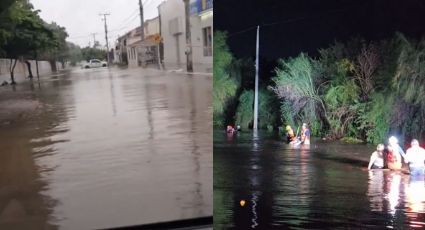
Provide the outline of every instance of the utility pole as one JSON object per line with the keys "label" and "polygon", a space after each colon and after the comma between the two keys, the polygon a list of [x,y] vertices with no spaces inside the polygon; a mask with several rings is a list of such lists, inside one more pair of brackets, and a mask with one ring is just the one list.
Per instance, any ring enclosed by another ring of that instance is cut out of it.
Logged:
{"label": "utility pole", "polygon": [[96,42],[95,35],[98,33],[92,33],[93,39],[93,48],[95,48]]}
{"label": "utility pole", "polygon": [[140,13],[141,27],[141,41],[143,41],[145,37],[144,34],[144,20],[143,5],[141,0],[139,0],[139,9]]}
{"label": "utility pole", "polygon": [[143,42],[145,38],[144,31],[144,17],[143,8],[143,4],[141,0],[139,0],[139,9],[140,13],[141,29],[141,40],[140,47],[141,55],[137,54],[137,60],[140,57],[142,60],[140,60],[140,64],[141,62],[143,67],[144,64],[143,62],[145,58],[143,57],[145,56],[144,53],[145,53],[143,47]]}
{"label": "utility pole", "polygon": [[259,30],[260,28],[261,27],[257,26],[257,30],[256,49],[256,55],[255,76],[255,83],[254,102],[254,115],[253,130],[256,131],[257,131],[258,127],[258,93],[259,75]]}
{"label": "utility pole", "polygon": [[106,16],[108,16],[111,14],[107,13],[102,13],[104,14],[100,14],[98,15],[103,16],[103,19],[102,20],[104,21],[105,35],[106,44],[107,52],[107,59],[108,67],[110,63],[109,50],[108,36],[107,23]]}
{"label": "utility pole", "polygon": [[187,71],[189,72],[193,72],[192,53],[191,33],[190,22],[190,0],[183,0],[185,5],[185,22],[186,40],[186,44],[187,46],[186,51],[187,61],[186,59],[187,67]]}

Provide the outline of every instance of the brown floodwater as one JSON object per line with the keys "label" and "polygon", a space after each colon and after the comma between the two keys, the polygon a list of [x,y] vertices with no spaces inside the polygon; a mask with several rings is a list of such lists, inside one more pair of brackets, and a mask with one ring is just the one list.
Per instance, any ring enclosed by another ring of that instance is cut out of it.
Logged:
{"label": "brown floodwater", "polygon": [[375,147],[370,145],[357,145],[313,140],[310,148],[294,149],[282,141],[282,137],[262,132],[256,135],[247,131],[231,137],[222,131],[215,130],[214,138],[214,229],[425,229],[425,189],[424,178],[413,178],[403,173],[385,170],[366,170],[369,158]]}
{"label": "brown floodwater", "polygon": [[14,90],[10,87],[0,89],[6,98],[30,100],[37,103],[37,109],[28,114],[22,114],[16,119],[0,126],[0,229],[91,229],[134,225],[207,216],[212,216],[212,110],[211,106],[212,84],[211,77],[182,75],[139,69],[103,69],[76,70],[57,76],[42,79],[40,84],[26,82],[18,85]]}

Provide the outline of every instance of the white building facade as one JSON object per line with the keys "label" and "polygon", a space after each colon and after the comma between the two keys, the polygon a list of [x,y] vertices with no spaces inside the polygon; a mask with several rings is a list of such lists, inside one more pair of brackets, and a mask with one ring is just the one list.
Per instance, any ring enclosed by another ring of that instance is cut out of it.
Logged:
{"label": "white building facade", "polygon": [[[184,2],[181,0],[167,0],[158,6],[159,11],[161,35],[164,47],[164,55],[163,62],[165,66],[169,65],[174,67],[174,65],[183,67],[186,63],[186,52],[187,50],[185,30],[185,13]],[[212,68],[213,58],[212,45],[213,27],[213,0],[190,0],[190,11],[191,15],[190,20],[191,29],[192,55],[194,66],[198,65],[205,66],[207,69]]]}

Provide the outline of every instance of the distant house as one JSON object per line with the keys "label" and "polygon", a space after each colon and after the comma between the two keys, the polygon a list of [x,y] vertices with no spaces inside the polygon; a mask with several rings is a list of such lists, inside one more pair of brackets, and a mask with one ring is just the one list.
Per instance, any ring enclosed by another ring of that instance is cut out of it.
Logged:
{"label": "distant house", "polygon": [[[164,61],[165,66],[170,65],[184,66],[186,62],[186,53],[185,20],[185,15],[184,2],[181,0],[167,0],[159,5],[160,28],[164,46]],[[191,38],[192,46],[191,46],[193,62],[195,64],[203,65],[211,67],[213,62],[212,53],[213,9],[213,0],[190,0],[190,11],[191,15],[190,19],[191,33]]]}
{"label": "distant house", "polygon": [[126,33],[126,34],[118,38],[116,42],[114,56],[113,62],[117,64],[123,64],[128,65],[127,48],[127,40],[129,39],[130,33]]}
{"label": "distant house", "polygon": [[157,17],[152,19],[144,21],[144,41],[141,40],[141,28],[140,26],[136,28],[129,32],[130,34],[128,41],[127,50],[128,64],[130,67],[139,66],[145,65],[151,63],[157,63],[158,53],[158,49],[160,41],[159,37],[159,18]]}

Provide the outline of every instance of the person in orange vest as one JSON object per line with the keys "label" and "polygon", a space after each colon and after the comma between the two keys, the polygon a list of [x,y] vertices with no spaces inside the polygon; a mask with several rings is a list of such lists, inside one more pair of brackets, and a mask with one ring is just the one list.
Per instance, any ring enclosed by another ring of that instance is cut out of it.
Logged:
{"label": "person in orange vest", "polygon": [[296,139],[295,134],[293,130],[290,125],[287,125],[285,129],[286,131],[287,142],[289,143],[295,140]]}
{"label": "person in orange vest", "polygon": [[392,135],[389,139],[387,149],[388,150],[387,157],[387,165],[389,169],[396,170],[401,170],[402,168],[402,162],[404,157],[405,159],[405,154],[402,148],[399,146],[397,138],[393,136]]}

